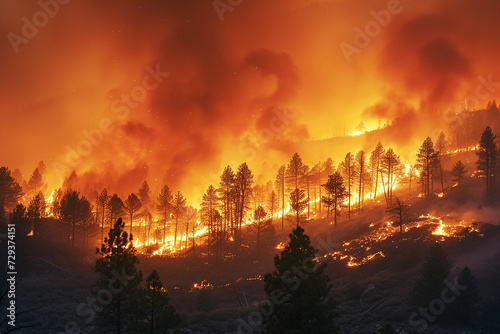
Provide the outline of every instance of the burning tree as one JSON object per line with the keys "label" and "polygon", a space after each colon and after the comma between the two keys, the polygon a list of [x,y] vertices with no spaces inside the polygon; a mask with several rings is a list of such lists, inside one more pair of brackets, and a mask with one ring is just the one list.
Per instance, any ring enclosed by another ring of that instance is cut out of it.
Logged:
{"label": "burning tree", "polygon": [[337,225],[337,218],[338,214],[337,212],[338,208],[343,201],[348,195],[346,188],[343,183],[343,179],[339,172],[336,172],[329,176],[327,183],[323,185],[328,193],[328,197],[324,196],[321,201],[327,205],[328,211],[328,217],[329,215],[330,209],[333,205],[334,211],[334,216],[335,228]]}
{"label": "burning tree", "polygon": [[335,311],[335,301],[328,296],[332,286],[327,275],[323,272],[327,264],[318,263],[315,259],[317,251],[311,245],[310,239],[301,227],[297,227],[289,236],[291,240],[280,255],[275,255],[274,262],[276,269],[273,273],[267,273],[264,278],[266,294],[270,297],[270,302],[264,303],[259,306],[261,313],[265,315],[264,325],[267,333],[337,333],[334,323],[334,319],[337,315]]}
{"label": "burning tree", "polygon": [[102,257],[96,260],[94,270],[99,276],[97,283],[96,295],[99,297],[100,291],[106,290],[112,295],[104,297],[111,299],[108,304],[102,306],[102,312],[99,313],[101,320],[101,324],[105,329],[112,328],[118,334],[125,332],[131,325],[135,315],[137,314],[137,298],[139,295],[139,290],[138,286],[142,279],[142,272],[135,269],[138,262],[136,250],[132,242],[132,236],[127,234],[124,230],[124,224],[120,217],[110,230],[101,247],[96,249],[96,253]]}
{"label": "burning tree", "polygon": [[485,176],[487,197],[491,200],[492,192],[493,178],[495,174],[495,170],[498,154],[497,150],[497,146],[495,142],[496,137],[493,133],[491,128],[488,125],[482,134],[476,154],[478,155],[477,168],[481,173],[481,174]]}

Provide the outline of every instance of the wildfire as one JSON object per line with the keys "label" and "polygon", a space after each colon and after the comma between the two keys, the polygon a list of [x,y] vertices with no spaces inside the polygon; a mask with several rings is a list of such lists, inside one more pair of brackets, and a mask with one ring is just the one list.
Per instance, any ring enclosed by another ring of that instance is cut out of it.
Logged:
{"label": "wildfire", "polygon": [[283,250],[285,247],[285,243],[281,242],[274,248],[278,250]]}
{"label": "wildfire", "polygon": [[[342,261],[347,260],[347,267],[356,267],[378,258],[385,257],[385,253],[381,251],[378,245],[389,238],[399,235],[400,231],[399,226],[395,226],[391,220],[377,226],[371,222],[369,227],[374,229],[360,237],[343,243],[341,250],[326,254],[324,257],[331,257],[336,261]],[[445,224],[442,218],[429,215],[421,215],[416,221],[405,224],[404,229],[405,233],[417,228],[431,228],[426,239],[430,241],[436,239],[431,238],[431,235],[440,236],[442,240],[449,237],[462,238],[469,233],[478,233],[479,231],[471,225],[463,221],[451,224]]]}

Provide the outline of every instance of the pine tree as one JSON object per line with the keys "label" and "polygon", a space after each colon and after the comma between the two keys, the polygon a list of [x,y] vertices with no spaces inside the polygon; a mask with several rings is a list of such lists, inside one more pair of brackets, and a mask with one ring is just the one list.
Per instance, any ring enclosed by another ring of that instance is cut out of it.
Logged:
{"label": "pine tree", "polygon": [[447,151],[448,143],[446,136],[443,131],[441,131],[438,136],[435,147],[437,152],[438,165],[441,184],[442,193],[444,193],[444,187],[443,168],[444,160],[446,156],[445,155]]}
{"label": "pine tree", "polygon": [[451,305],[451,313],[454,320],[465,324],[470,325],[476,320],[479,309],[478,305],[480,299],[476,280],[469,267],[465,266],[461,271],[457,281],[459,285],[466,286],[465,290],[460,292],[455,301]]}
{"label": "pine tree", "polygon": [[334,207],[334,226],[337,227],[338,208],[348,194],[344,185],[343,179],[339,172],[336,172],[329,176],[328,181],[323,185],[327,191],[328,197],[323,195],[322,201],[327,205],[328,209],[328,216],[330,211],[330,207]]}
{"label": "pine tree", "polygon": [[467,172],[465,165],[459,160],[458,162],[454,164],[452,169],[450,173],[454,177],[452,180],[452,181],[457,182],[459,187],[461,187],[463,180],[464,177]]}
{"label": "pine tree", "polygon": [[173,211],[175,215],[175,221],[174,242],[174,246],[176,245],[179,223],[180,218],[183,216],[186,211],[186,200],[180,192],[181,191],[178,191],[174,198],[173,205]]}
{"label": "pine tree", "polygon": [[281,195],[281,229],[283,232],[284,228],[284,214],[285,192],[285,178],[286,170],[285,165],[282,165],[278,170],[275,181],[275,187],[277,191],[278,197],[278,203],[280,202],[279,198]]}
{"label": "pine tree", "polygon": [[133,331],[139,333],[157,334],[162,333],[169,333],[169,330],[181,322],[180,316],[170,302],[166,289],[164,288],[157,271],[154,268],[153,270],[146,280],[146,289],[141,291],[141,298],[137,301],[141,304],[138,308],[137,320],[133,325]]}
{"label": "pine tree", "polygon": [[[386,201],[389,205],[392,204],[393,190],[397,180],[402,174],[402,165],[399,156],[395,154],[392,148],[389,148],[381,158],[381,167],[380,165],[382,182],[386,196]],[[384,173],[386,177],[384,181]]]}
{"label": "pine tree", "polygon": [[164,185],[161,190],[157,200],[157,209],[163,218],[163,237],[162,242],[165,243],[166,241],[166,228],[169,215],[172,211],[173,203],[173,197],[172,193],[170,189],[167,185]]}
{"label": "pine tree", "polygon": [[304,190],[302,190],[297,188],[291,192],[290,195],[291,210],[295,213],[296,217],[296,227],[300,227],[300,215],[302,212],[307,206],[307,199]]}
{"label": "pine tree", "polygon": [[432,141],[430,137],[427,137],[424,141],[417,154],[417,164],[416,166],[420,172],[421,181],[423,188],[423,192],[425,197],[429,197],[431,190],[431,177],[433,172],[438,165],[437,153],[436,152]]}
{"label": "pine tree", "polygon": [[347,183],[348,199],[348,218],[350,221],[351,215],[351,206],[352,188],[354,180],[356,177],[356,172],[354,166],[354,156],[349,151],[346,155],[344,161],[340,164],[339,168],[346,183]]}
{"label": "pine tree", "polygon": [[249,204],[252,193],[252,186],[254,182],[253,179],[253,175],[247,164],[248,163],[242,163],[238,168],[235,178],[235,182],[236,198],[239,209],[238,225],[237,228],[238,232],[236,235],[235,241],[239,239],[244,216],[246,212],[249,208]]}
{"label": "pine tree", "polygon": [[13,176],[11,176],[11,171],[6,167],[0,167],[0,206],[3,206],[6,211],[10,211],[14,207],[15,207],[23,194],[21,186],[19,184]]}
{"label": "pine tree", "polygon": [[136,215],[136,214],[140,209],[142,206],[142,204],[140,200],[135,193],[131,193],[125,201],[124,204],[124,208],[130,219],[130,228],[129,233],[132,237],[133,225],[133,220]]}
{"label": "pine tree", "polygon": [[235,221],[235,217],[232,215],[233,213],[234,196],[234,191],[235,175],[231,167],[229,166],[225,167],[221,176],[219,185],[220,187],[218,191],[220,195],[220,199],[222,203],[221,211],[222,211],[225,228],[230,230],[230,232],[234,238],[235,227],[234,225]]}
{"label": "pine tree", "polygon": [[497,146],[495,142],[496,137],[493,133],[491,128],[488,125],[481,136],[478,149],[476,151],[477,156],[478,154],[477,168],[485,178],[486,184],[486,192],[488,199],[492,199],[492,194],[493,178],[495,174],[496,164],[498,155]]}
{"label": "pine tree", "polygon": [[139,290],[138,286],[142,279],[142,272],[135,269],[138,262],[136,249],[133,245],[133,238],[124,231],[124,223],[120,217],[109,232],[102,245],[96,251],[101,257],[96,260],[94,270],[99,276],[95,291],[98,296],[101,290],[111,291],[112,295],[110,303],[106,305],[102,305],[103,310],[98,314],[100,318],[103,329],[108,330],[112,329],[116,334],[126,333],[130,326],[130,323],[134,320],[134,316],[137,312],[137,304],[136,300],[139,295]]}
{"label": "pine tree", "polygon": [[96,215],[100,213],[100,217],[97,218],[101,220],[101,243],[103,242],[104,238],[105,215],[110,197],[107,192],[107,190],[105,187],[97,197],[96,202]]}
{"label": "pine tree", "polygon": [[327,276],[324,272],[326,264],[318,263],[315,259],[317,251],[311,245],[310,238],[304,233],[304,229],[298,227],[289,235],[290,241],[280,255],[276,255],[274,259],[276,270],[272,273],[267,273],[264,278],[266,294],[270,297],[270,302],[264,303],[259,306],[260,310],[264,317],[265,333],[284,333],[288,334],[311,333],[337,333],[334,323],[334,319],[337,315],[335,311],[335,301],[328,296],[332,287]]}
{"label": "pine tree", "polygon": [[[379,141],[370,156],[370,162],[372,173],[372,180],[374,179],[375,179],[375,184],[372,188],[373,200],[377,197],[378,186],[378,182],[380,171],[380,165],[382,156],[386,153],[385,152],[382,143]],[[372,181],[372,185],[373,185],[373,181]]]}
{"label": "pine tree", "polygon": [[17,204],[10,216],[9,222],[12,224],[15,224],[16,230],[16,239],[18,236],[23,237],[28,235],[32,231],[32,227],[28,219],[27,214],[27,208],[22,204]]}
{"label": "pine tree", "polygon": [[108,219],[112,228],[113,225],[116,220],[123,217],[125,213],[124,204],[120,197],[119,198],[117,194],[113,194],[110,198],[108,202],[107,206],[109,213],[109,217]]}
{"label": "pine tree", "polygon": [[395,203],[389,206],[388,210],[386,212],[390,213],[394,226],[400,226],[400,234],[404,233],[403,232],[403,225],[410,222],[412,218],[410,211],[410,207],[402,202],[398,197],[394,196],[395,200]]}
{"label": "pine tree", "polygon": [[410,295],[410,305],[415,306],[413,307],[427,306],[433,299],[440,298],[441,291],[446,287],[444,281],[448,276],[450,271],[451,265],[444,251],[439,244],[434,244],[420,271],[421,272],[421,276],[415,285]]}
{"label": "pine tree", "polygon": [[364,192],[366,176],[367,171],[366,154],[363,150],[361,150],[356,154],[355,161],[355,166],[357,169],[358,179],[357,177],[358,189],[358,210],[361,210],[361,206],[364,196]]}
{"label": "pine tree", "polygon": [[75,231],[76,225],[81,224],[85,224],[90,218],[92,214],[90,203],[84,196],[80,197],[79,191],[73,190],[67,190],[67,191],[61,200],[61,207],[60,209],[61,219],[69,224],[72,231],[68,234],[72,242],[72,246],[74,249],[75,241]]}
{"label": "pine tree", "polygon": [[271,226],[269,220],[265,220],[267,213],[261,205],[260,204],[254,212],[253,218],[253,222],[250,226],[250,227],[255,233],[257,241],[256,249],[257,251],[257,260],[260,260],[260,256],[261,244],[262,235],[265,229]]}

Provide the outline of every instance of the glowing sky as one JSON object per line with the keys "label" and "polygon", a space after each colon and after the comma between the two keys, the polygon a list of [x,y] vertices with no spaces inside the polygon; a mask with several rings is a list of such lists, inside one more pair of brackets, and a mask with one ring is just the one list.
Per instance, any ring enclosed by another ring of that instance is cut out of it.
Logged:
{"label": "glowing sky", "polygon": [[[156,190],[164,183],[196,198],[227,163],[238,164],[246,160],[257,171],[264,160],[271,165],[284,163],[297,149],[313,164],[320,156],[307,151],[307,143],[353,132],[362,119],[370,130],[380,124],[397,124],[398,129],[385,141],[412,147],[440,127],[444,113],[469,95],[480,107],[498,95],[500,76],[498,69],[500,1],[450,1],[267,0],[217,1],[184,0],[152,1],[111,0],[107,1],[25,1],[1,0],[0,8],[0,59],[1,165],[20,169],[27,179],[40,159],[45,161],[49,171],[49,180],[55,187],[72,170],[101,186],[108,186],[118,193],[135,189],[147,178]],[[341,147],[328,153],[334,157],[346,155],[347,147]],[[352,150],[372,148],[371,140]],[[233,3],[229,10],[220,3]]]}

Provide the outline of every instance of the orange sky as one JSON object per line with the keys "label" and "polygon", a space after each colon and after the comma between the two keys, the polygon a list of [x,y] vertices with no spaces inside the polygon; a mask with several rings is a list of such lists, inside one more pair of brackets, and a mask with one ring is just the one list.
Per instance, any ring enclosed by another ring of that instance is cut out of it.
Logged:
{"label": "orange sky", "polygon": [[[498,19],[499,1],[457,1],[259,0],[245,1],[228,11],[216,10],[213,1],[188,0],[178,1],[60,1],[8,1],[0,3],[0,59],[1,165],[20,169],[27,179],[40,159],[46,162],[52,188],[58,185],[71,169],[97,183],[118,192],[134,191],[146,178],[156,191],[164,182],[196,201],[209,183],[214,183],[223,166],[247,161],[257,174],[264,160],[271,166],[284,163],[297,149],[311,165],[332,155],[336,163],[348,150],[371,149],[374,143],[358,140],[355,147],[332,147],[330,152],[307,152],[308,142],[351,133],[361,120],[371,129],[380,124],[398,124],[397,135],[382,140],[400,148],[403,159],[428,135],[434,135],[443,125],[443,114],[469,95],[480,107],[498,95],[499,84],[483,84],[488,81],[500,81],[498,66],[500,26]],[[370,34],[364,40],[357,31]],[[52,15],[39,14],[44,8]]]}

